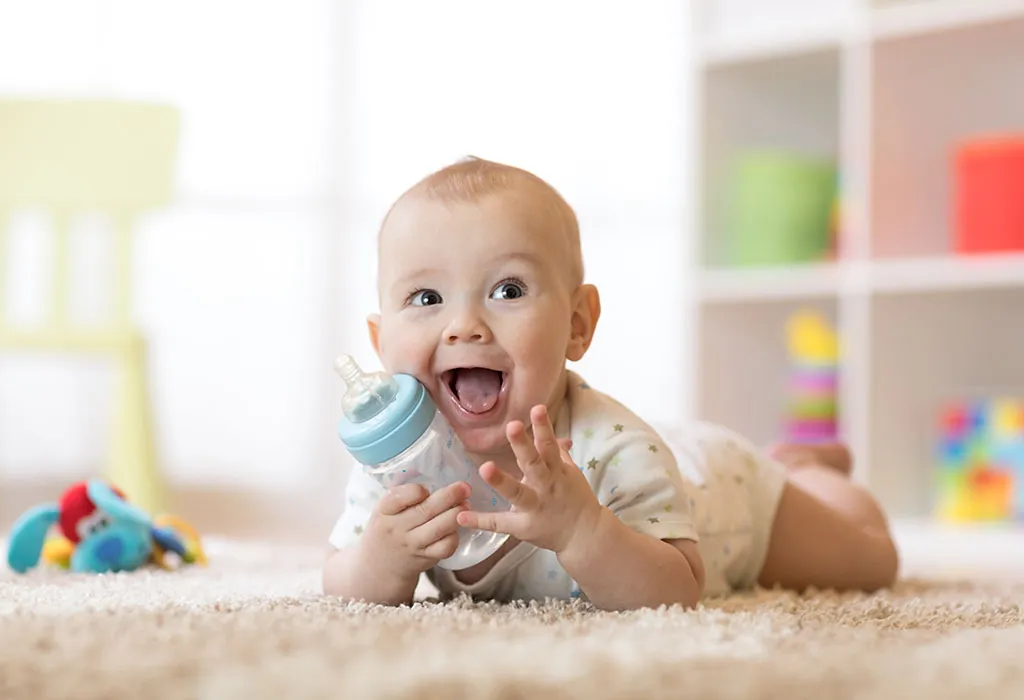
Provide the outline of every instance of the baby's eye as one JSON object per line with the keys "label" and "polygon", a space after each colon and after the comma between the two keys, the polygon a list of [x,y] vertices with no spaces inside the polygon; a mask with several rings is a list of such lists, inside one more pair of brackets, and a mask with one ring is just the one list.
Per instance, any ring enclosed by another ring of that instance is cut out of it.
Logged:
{"label": "baby's eye", "polygon": [[410,298],[410,303],[415,306],[429,306],[442,303],[442,299],[440,295],[437,291],[428,289],[415,292]]}
{"label": "baby's eye", "polygon": [[492,293],[492,299],[503,300],[515,300],[525,296],[525,289],[523,284],[515,281],[507,281],[499,284]]}

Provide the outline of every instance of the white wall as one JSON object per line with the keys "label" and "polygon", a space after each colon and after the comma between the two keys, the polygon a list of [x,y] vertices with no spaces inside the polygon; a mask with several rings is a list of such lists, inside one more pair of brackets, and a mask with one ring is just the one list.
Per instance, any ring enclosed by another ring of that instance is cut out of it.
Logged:
{"label": "white wall", "polygon": [[[228,482],[275,488],[322,483],[343,462],[333,431],[340,386],[329,368],[332,355],[345,350],[373,363],[362,320],[374,307],[374,230],[387,205],[410,181],[468,152],[533,168],[559,188],[580,211],[588,273],[603,291],[605,309],[596,346],[580,367],[590,380],[656,420],[672,420],[687,411],[683,305],[689,302],[678,274],[685,246],[689,116],[685,4],[667,0],[630,3],[524,1],[511,6],[465,0],[254,3],[235,0],[158,2],[154,0],[25,0],[0,4],[0,95],[101,95],[173,100],[185,118],[177,205],[144,221],[138,254],[139,294],[137,313],[153,342],[152,382],[162,455],[167,472],[178,481]],[[91,363],[15,358],[0,355],[0,475],[85,474],[97,468],[103,456],[107,372]],[[43,305],[36,285],[46,247],[31,243],[32,220],[18,225],[16,282],[3,295],[26,320]],[[90,278],[102,276],[102,258],[89,245],[79,263]]]}

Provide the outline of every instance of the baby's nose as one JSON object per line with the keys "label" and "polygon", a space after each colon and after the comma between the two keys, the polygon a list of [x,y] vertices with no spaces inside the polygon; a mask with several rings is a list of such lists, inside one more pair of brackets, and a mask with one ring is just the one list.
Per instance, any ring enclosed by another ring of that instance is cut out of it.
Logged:
{"label": "baby's nose", "polygon": [[453,343],[461,341],[476,342],[480,342],[483,338],[483,333],[479,331],[475,331],[467,333],[452,332],[448,337],[448,342]]}
{"label": "baby's nose", "polygon": [[468,313],[464,313],[455,318],[446,330],[446,340],[448,344],[454,344],[460,342],[480,343],[491,341],[491,332],[484,320],[477,315]]}

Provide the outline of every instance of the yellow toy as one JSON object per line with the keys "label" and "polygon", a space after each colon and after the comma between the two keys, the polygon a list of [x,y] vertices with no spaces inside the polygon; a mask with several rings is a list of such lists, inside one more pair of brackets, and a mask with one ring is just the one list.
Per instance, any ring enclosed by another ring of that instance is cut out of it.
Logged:
{"label": "yellow toy", "polygon": [[837,407],[839,344],[837,334],[823,315],[815,311],[802,311],[791,317],[787,325],[788,347],[791,360],[791,368],[787,423],[785,427],[786,439],[790,442],[810,442],[835,441],[838,436],[838,412]]}

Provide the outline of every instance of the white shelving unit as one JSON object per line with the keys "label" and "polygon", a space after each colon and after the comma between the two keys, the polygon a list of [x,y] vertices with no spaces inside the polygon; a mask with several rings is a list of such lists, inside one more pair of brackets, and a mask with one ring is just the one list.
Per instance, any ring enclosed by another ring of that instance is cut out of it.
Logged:
{"label": "white shelving unit", "polygon": [[[836,323],[842,338],[841,427],[857,458],[855,478],[869,485],[896,519],[927,519],[931,509],[937,415],[945,399],[1005,392],[1024,394],[1024,253],[965,258],[951,253],[951,152],[959,140],[989,133],[1024,132],[1024,0],[699,0],[695,5],[698,126],[696,131],[697,177],[694,294],[695,417],[727,423],[762,444],[778,439],[783,422],[787,363],[784,329],[787,316],[798,308],[819,308]],[[742,149],[759,146],[793,148],[838,161],[842,194],[840,246],[836,261],[780,267],[730,268],[721,264],[725,232],[722,197],[728,163]]]}

